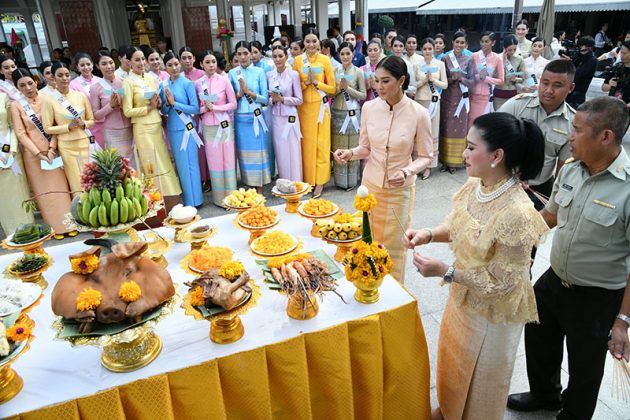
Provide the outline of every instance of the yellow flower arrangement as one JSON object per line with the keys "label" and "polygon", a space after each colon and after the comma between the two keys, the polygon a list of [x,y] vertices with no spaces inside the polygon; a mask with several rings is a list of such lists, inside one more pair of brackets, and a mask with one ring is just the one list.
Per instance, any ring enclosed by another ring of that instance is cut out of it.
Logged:
{"label": "yellow flower arrangement", "polygon": [[373,194],[369,193],[364,197],[362,197],[358,194],[355,195],[354,202],[354,207],[358,210],[364,212],[369,212],[376,207],[377,202]]}
{"label": "yellow flower arrangement", "polygon": [[90,274],[94,272],[98,268],[99,264],[99,257],[96,255],[85,255],[87,256],[76,257],[70,259],[72,271],[77,274]]}
{"label": "yellow flower arrangement", "polygon": [[15,324],[6,330],[6,338],[13,342],[20,342],[28,339],[32,332],[31,328],[26,325],[22,324]]}
{"label": "yellow flower arrangement", "polygon": [[201,287],[195,287],[190,293],[191,298],[190,299],[190,304],[193,306],[204,306],[205,304],[205,300],[203,296],[203,288]]}
{"label": "yellow flower arrangement", "polygon": [[219,275],[231,281],[235,280],[241,276],[245,270],[243,264],[239,261],[227,261],[222,264],[219,270]]}
{"label": "yellow flower arrangement", "polygon": [[345,274],[348,279],[353,282],[375,282],[382,279],[386,275],[390,273],[393,267],[393,262],[386,248],[377,242],[367,243],[359,240],[345,256],[343,262],[345,269]]}
{"label": "yellow flower arrangement", "polygon": [[88,311],[96,309],[100,305],[102,301],[102,295],[100,291],[90,288],[86,288],[77,296],[76,301],[76,307],[79,312]]}
{"label": "yellow flower arrangement", "polygon": [[268,260],[267,265],[269,269],[274,268],[280,268],[283,264],[287,264],[294,261],[298,261],[300,262],[311,257],[311,255],[307,253],[302,253],[302,254],[286,256],[274,257]]}
{"label": "yellow flower arrangement", "polygon": [[134,302],[140,298],[142,294],[141,288],[135,281],[131,280],[132,281],[125,282],[121,284],[118,295],[124,301],[128,303]]}

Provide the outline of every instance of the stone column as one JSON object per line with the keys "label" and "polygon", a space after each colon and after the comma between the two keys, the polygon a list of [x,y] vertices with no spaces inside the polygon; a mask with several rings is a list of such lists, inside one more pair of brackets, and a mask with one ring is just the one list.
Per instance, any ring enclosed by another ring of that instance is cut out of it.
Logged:
{"label": "stone column", "polygon": [[112,23],[110,7],[115,6],[102,0],[93,0],[94,6],[95,17],[102,45],[111,48],[117,46],[115,36],[114,28]]}
{"label": "stone column", "polygon": [[[351,19],[350,0],[338,0],[338,11],[340,27],[340,30],[342,34],[346,31],[351,29]],[[356,7],[356,1],[355,3],[355,9]]]}
{"label": "stone column", "polygon": [[326,38],[326,32],[329,28],[328,15],[328,4],[327,0],[315,0],[316,8],[316,20],[317,28],[321,38],[324,39]]}
{"label": "stone column", "polygon": [[22,9],[20,13],[24,16],[24,21],[28,33],[29,41],[33,53],[34,59],[37,64],[41,63],[43,61],[42,57],[42,53],[39,45],[39,41],[37,37],[37,33],[33,21],[33,12],[29,9]]}
{"label": "stone column", "polygon": [[162,13],[163,21],[165,16],[169,20],[171,32],[171,38],[173,47],[173,51],[177,51],[186,44],[182,11],[182,4],[181,0],[168,0],[168,7],[166,16]]}
{"label": "stone column", "polygon": [[251,5],[249,0],[242,0],[243,15],[245,34],[245,40],[249,41],[249,42],[253,41],[253,37],[251,24],[252,24],[250,11]]}
{"label": "stone column", "polygon": [[291,24],[295,27],[295,37],[302,37],[301,1],[302,0],[289,0],[290,20]]}
{"label": "stone column", "polygon": [[[41,17],[41,21],[46,38],[47,46],[48,44],[49,55],[52,55],[52,49],[62,46],[61,38],[59,34],[59,31],[52,6],[52,2],[48,1],[36,0],[36,6]],[[50,57],[46,58],[50,60]]]}

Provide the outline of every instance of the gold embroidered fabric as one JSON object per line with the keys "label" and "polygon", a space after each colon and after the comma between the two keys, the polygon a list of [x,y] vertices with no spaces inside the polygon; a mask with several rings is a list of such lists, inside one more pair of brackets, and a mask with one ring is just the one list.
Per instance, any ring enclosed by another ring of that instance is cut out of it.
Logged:
{"label": "gold embroidered fabric", "polygon": [[451,240],[450,246],[456,257],[455,268],[463,273],[463,279],[451,285],[450,293],[457,304],[483,316],[493,323],[524,323],[538,321],[535,298],[530,278],[531,252],[533,247],[541,241],[548,228],[544,220],[536,210],[527,195],[519,184],[514,185],[496,199],[483,204],[477,200],[475,192],[480,182],[479,178],[472,178],[453,196],[453,210],[447,217],[444,223]]}

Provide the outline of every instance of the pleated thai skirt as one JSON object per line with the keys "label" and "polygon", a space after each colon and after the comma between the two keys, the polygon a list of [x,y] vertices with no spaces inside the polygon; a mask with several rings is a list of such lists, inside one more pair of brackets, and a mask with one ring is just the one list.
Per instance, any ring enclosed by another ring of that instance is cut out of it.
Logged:
{"label": "pleated thai skirt", "polygon": [[235,134],[237,154],[241,173],[241,179],[244,184],[255,187],[261,187],[271,182],[272,172],[271,157],[268,150],[267,141],[268,143],[267,133],[264,132],[263,127],[259,126],[258,136],[256,136],[253,126],[254,120],[254,113],[237,113],[235,116]]}
{"label": "pleated thai skirt", "polygon": [[312,185],[321,185],[325,184],[329,181],[331,170],[330,166],[331,154],[331,125],[329,112],[325,111],[324,118],[322,124],[318,123],[318,118],[321,101],[314,102],[305,102],[298,107],[298,112],[302,134],[302,149],[303,171],[304,181]]}
{"label": "pleated thai skirt", "polygon": [[130,160],[132,167],[136,168],[136,164],[133,151],[133,135],[132,126],[118,129],[108,128],[103,129],[105,147],[116,148],[120,154],[122,156]]}
{"label": "pleated thai skirt", "polygon": [[0,169],[0,189],[2,192],[3,199],[0,199],[0,224],[6,236],[14,233],[18,226],[23,223],[34,223],[33,213],[26,213],[22,206],[23,201],[29,199],[30,194],[21,154],[17,152],[15,159],[20,168],[21,174],[15,175],[11,168],[5,169]]}
{"label": "pleated thai skirt", "polygon": [[59,154],[62,158],[65,172],[71,192],[75,195],[80,194],[82,189],[80,181],[80,177],[84,164],[89,162],[89,142],[86,136],[85,138],[70,141],[58,140],[58,148]]}
{"label": "pleated thai skirt", "polygon": [[212,199],[214,204],[218,206],[223,206],[223,200],[235,190],[237,186],[236,175],[236,161],[234,135],[234,127],[230,125],[230,132],[229,136],[223,135],[223,138],[216,142],[214,140],[218,130],[219,126],[213,126],[203,125],[203,135],[205,147],[205,154],[209,172],[212,188]]}
{"label": "pleated thai skirt", "polygon": [[[303,177],[302,164],[302,156],[301,135],[299,119],[296,115],[296,122],[291,125],[288,121],[289,116],[273,115],[272,132],[273,130],[273,144],[276,158],[279,177],[295,181],[302,181]],[[285,138],[282,134],[287,133]]]}

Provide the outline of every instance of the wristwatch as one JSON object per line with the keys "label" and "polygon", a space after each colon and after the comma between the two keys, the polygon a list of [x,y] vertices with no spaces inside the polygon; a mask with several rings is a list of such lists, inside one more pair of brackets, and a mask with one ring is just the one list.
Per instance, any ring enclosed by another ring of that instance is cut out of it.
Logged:
{"label": "wristwatch", "polygon": [[624,314],[620,313],[619,313],[616,318],[624,322],[630,326],[630,317]]}
{"label": "wristwatch", "polygon": [[451,284],[452,282],[454,278],[455,267],[452,265],[450,265],[447,270],[443,277],[444,282]]}

